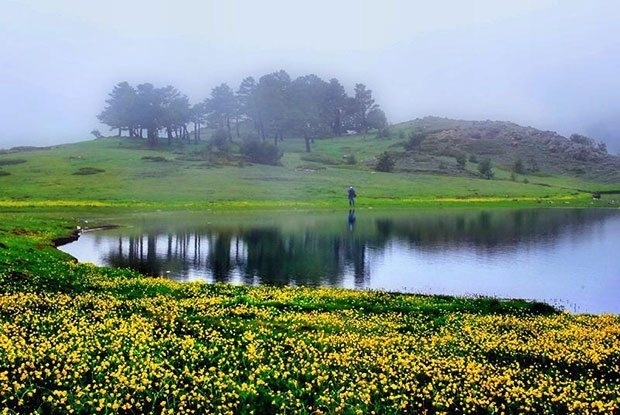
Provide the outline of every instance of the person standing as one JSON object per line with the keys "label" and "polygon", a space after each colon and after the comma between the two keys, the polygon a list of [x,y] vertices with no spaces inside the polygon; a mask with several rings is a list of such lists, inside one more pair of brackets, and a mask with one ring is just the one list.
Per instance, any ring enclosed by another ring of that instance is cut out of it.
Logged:
{"label": "person standing", "polygon": [[348,190],[348,196],[349,206],[355,207],[355,199],[357,195],[355,189],[354,190],[353,186],[350,186]]}

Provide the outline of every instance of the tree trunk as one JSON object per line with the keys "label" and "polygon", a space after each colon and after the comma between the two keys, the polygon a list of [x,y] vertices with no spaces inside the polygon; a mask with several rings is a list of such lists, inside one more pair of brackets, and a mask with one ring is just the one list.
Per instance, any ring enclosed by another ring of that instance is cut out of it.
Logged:
{"label": "tree trunk", "polygon": [[151,128],[147,128],[147,140],[149,145],[152,146],[157,146],[158,142],[158,136],[157,129],[150,127]]}
{"label": "tree trunk", "polygon": [[335,114],[335,119],[333,127],[333,131],[336,136],[340,137],[341,135],[341,111],[340,109],[336,109]]}
{"label": "tree trunk", "polygon": [[194,132],[195,138],[195,143],[198,144],[200,140],[201,126],[202,125],[198,122],[195,122],[194,124],[195,128]]}
{"label": "tree trunk", "polygon": [[260,124],[258,118],[254,118],[253,121],[255,129],[256,134],[259,136],[260,136]]}
{"label": "tree trunk", "polygon": [[304,138],[305,142],[306,152],[311,152],[310,138],[307,133],[304,133]]}

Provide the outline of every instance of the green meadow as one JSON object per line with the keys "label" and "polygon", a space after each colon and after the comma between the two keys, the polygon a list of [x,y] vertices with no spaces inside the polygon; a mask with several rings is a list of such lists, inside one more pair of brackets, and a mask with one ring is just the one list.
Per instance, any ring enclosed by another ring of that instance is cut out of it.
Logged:
{"label": "green meadow", "polygon": [[[302,140],[284,140],[282,166],[253,165],[234,158],[207,159],[203,144],[151,149],[127,139],[107,138],[50,148],[0,154],[0,332],[0,413],[212,414],[507,414],[620,413],[620,315],[574,315],[540,303],[489,298],[463,298],[321,288],[261,287],[175,282],[130,271],[79,264],[55,248],[55,243],[75,232],[78,217],[151,210],[212,209],[249,215],[264,209],[347,209],[346,188],[352,184],[358,189],[358,209],[540,206],[545,207],[617,206],[613,194],[593,202],[590,192],[614,187],[561,176],[512,177],[509,171],[497,167],[493,181],[476,177],[476,166],[468,163],[465,174],[456,176],[411,172],[380,173],[373,170],[376,155],[394,148],[395,140],[349,137],[336,140],[316,140],[312,153],[305,153]],[[346,161],[353,153],[356,164]]]}
{"label": "green meadow", "polygon": [[[475,165],[467,163],[468,177],[407,172],[382,173],[374,170],[374,157],[395,145],[395,141],[356,137],[338,139],[316,140],[312,153],[305,153],[302,140],[285,140],[281,144],[284,154],[280,166],[250,164],[241,160],[207,161],[204,155],[204,144],[188,144],[166,148],[150,149],[140,143],[126,139],[108,138],[38,150],[0,154],[0,166],[5,175],[1,176],[0,203],[4,206],[38,206],[99,204],[107,206],[156,206],[164,208],[178,208],[217,205],[224,207],[245,206],[268,207],[338,207],[344,205],[346,188],[353,184],[359,192],[359,208],[436,206],[472,204],[509,205],[553,205],[592,206],[591,191],[610,189],[614,187],[561,176],[522,176],[512,180],[510,172],[495,168],[495,180],[486,180],[475,176]],[[342,158],[353,153],[357,163],[351,166]]]}

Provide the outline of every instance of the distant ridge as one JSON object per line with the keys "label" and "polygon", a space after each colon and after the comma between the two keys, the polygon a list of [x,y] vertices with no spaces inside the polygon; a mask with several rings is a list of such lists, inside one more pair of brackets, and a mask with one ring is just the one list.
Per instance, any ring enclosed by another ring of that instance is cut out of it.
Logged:
{"label": "distant ridge", "polygon": [[608,154],[605,145],[585,136],[574,134],[567,138],[553,131],[545,131],[530,127],[521,126],[511,122],[499,121],[478,121],[458,120],[428,116],[392,126],[396,130],[407,130],[424,136],[417,151],[409,151],[398,161],[401,167],[410,170],[422,164],[426,157],[454,157],[460,153],[475,159],[489,158],[493,164],[510,171],[518,161],[522,164],[524,171],[536,175],[553,174],[567,175],[607,183],[620,183],[620,157]]}

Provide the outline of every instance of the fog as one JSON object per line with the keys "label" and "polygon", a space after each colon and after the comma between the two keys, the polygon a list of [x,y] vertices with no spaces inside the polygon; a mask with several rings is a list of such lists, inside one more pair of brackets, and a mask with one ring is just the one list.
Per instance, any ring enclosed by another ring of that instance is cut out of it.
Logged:
{"label": "fog", "polygon": [[212,88],[226,81],[235,91],[245,76],[257,77],[282,69],[294,77],[313,73],[324,79],[337,78],[351,93],[354,83],[365,83],[392,124],[429,115],[464,119],[503,120],[567,135],[578,132],[606,142],[611,153],[620,153],[620,24],[620,2],[613,0],[418,1],[396,0],[368,1],[277,1],[149,0],[92,2],[80,0],[1,0],[0,13],[0,148],[25,145],[46,145],[91,139],[89,132],[94,128],[109,132],[96,118],[114,84],[125,80],[132,84],[150,82],[158,86],[173,85],[196,103],[208,97]]}

